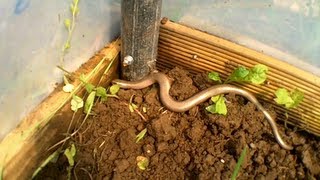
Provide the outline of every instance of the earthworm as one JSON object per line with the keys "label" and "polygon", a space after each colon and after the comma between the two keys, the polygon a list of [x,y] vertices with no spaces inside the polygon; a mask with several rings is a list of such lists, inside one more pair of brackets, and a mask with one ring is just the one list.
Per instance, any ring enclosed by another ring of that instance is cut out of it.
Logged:
{"label": "earthworm", "polygon": [[263,112],[264,115],[271,127],[274,135],[277,141],[281,147],[287,150],[291,150],[294,148],[287,144],[283,140],[280,135],[275,121],[269,113],[264,108],[259,102],[254,95],[247,91],[238,87],[232,85],[226,84],[216,85],[208,88],[202,91],[183,101],[176,101],[169,95],[169,91],[171,87],[173,80],[168,78],[166,75],[160,72],[152,72],[147,76],[140,80],[136,81],[127,81],[119,79],[116,79],[111,82],[114,84],[119,84],[120,88],[127,89],[142,89],[147,87],[155,83],[158,83],[160,87],[160,99],[163,105],[168,109],[174,112],[184,112],[190,110],[191,108],[204,102],[208,99],[214,96],[222,94],[232,93],[243,96],[256,105],[259,110]]}

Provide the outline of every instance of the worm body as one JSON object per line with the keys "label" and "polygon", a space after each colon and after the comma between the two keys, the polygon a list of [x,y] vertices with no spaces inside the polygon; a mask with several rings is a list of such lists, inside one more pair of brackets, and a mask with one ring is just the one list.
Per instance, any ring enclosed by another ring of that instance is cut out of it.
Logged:
{"label": "worm body", "polygon": [[155,83],[158,83],[160,87],[160,99],[163,105],[168,109],[174,112],[184,112],[199,104],[204,102],[213,96],[223,94],[232,93],[243,96],[256,105],[259,110],[263,112],[264,115],[271,127],[274,135],[277,141],[281,147],[288,150],[292,150],[292,147],[284,142],[280,135],[275,121],[272,117],[264,108],[255,97],[254,95],[247,91],[238,87],[231,85],[224,84],[222,85],[216,85],[206,89],[183,101],[176,101],[169,95],[169,91],[171,87],[172,82],[165,74],[158,72],[152,73],[144,78],[138,81],[133,81],[135,82],[121,80],[119,79],[113,80],[113,84],[118,84],[121,88],[126,89],[142,89],[147,87]]}

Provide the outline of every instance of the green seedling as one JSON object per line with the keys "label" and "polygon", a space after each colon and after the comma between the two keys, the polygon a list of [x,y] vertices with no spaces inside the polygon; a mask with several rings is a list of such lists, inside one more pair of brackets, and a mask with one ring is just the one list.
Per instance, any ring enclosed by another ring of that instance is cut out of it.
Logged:
{"label": "green seedling", "polygon": [[133,100],[134,95],[133,94],[130,98],[129,104],[128,105],[130,112],[134,112],[138,107],[137,105],[132,102]]}
{"label": "green seedling", "polygon": [[231,180],[236,180],[237,177],[239,173],[240,169],[241,166],[244,161],[246,155],[247,149],[247,147],[243,147],[245,148],[243,149],[239,158],[236,165],[232,175],[231,178]]}
{"label": "green seedling", "polygon": [[219,81],[217,82],[222,83],[219,73],[215,72],[211,72],[208,74],[208,78],[214,81]]}
{"label": "green seedling", "polygon": [[295,108],[303,101],[304,97],[304,93],[298,90],[299,89],[294,89],[293,91],[289,92],[287,89],[283,88],[278,88],[275,93],[276,98],[274,99],[277,104],[282,105],[287,109]]}
{"label": "green seedling", "polygon": [[65,148],[64,155],[67,157],[69,165],[67,168],[68,174],[68,179],[70,180],[71,178],[71,173],[74,166],[74,157],[76,154],[76,148],[74,144],[71,144],[71,147],[70,147],[66,149]]}
{"label": "green seedling", "polygon": [[136,143],[138,143],[145,135],[147,131],[147,128],[143,129],[136,137]]}
{"label": "green seedling", "polygon": [[131,103],[130,102],[129,107],[130,112],[133,112],[138,108],[137,105],[133,104],[135,103]]}
{"label": "green seedling", "polygon": [[137,156],[136,161],[137,161],[137,165],[140,170],[144,170],[148,167],[149,163],[149,162],[148,158],[147,158],[143,156]]}
{"label": "green seedling", "polygon": [[116,95],[119,90],[120,90],[120,86],[117,84],[115,84],[111,86],[109,90],[111,94],[112,95]]}
{"label": "green seedling", "polygon": [[87,82],[84,74],[81,74],[79,78],[79,79],[84,85],[87,92],[90,93],[94,91],[96,91],[96,96],[102,99],[100,100],[102,101],[106,101],[107,99],[107,97],[114,97],[118,98],[118,96],[116,95],[120,89],[120,86],[116,84],[111,86],[109,89],[110,94],[108,94],[106,89],[105,88],[100,86],[96,87],[93,85]]}
{"label": "green seedling", "polygon": [[209,105],[211,106],[206,107],[206,110],[210,112],[211,113],[216,114],[214,113],[224,115],[228,114],[227,113],[227,108],[225,102],[224,96],[222,95],[218,95],[213,97],[212,96],[211,101],[215,104]]}
{"label": "green seedling", "polygon": [[71,19],[68,18],[64,20],[64,25],[68,32],[68,36],[66,42],[64,43],[62,51],[64,52],[70,48],[71,46],[71,40],[72,36],[75,26],[75,18],[78,13],[79,15],[79,10],[78,6],[79,0],[73,0],[71,4],[70,5],[70,9],[72,17]]}
{"label": "green seedling", "polygon": [[[287,89],[283,88],[278,88],[275,93],[276,98],[273,100],[279,105],[285,106],[286,110],[284,114],[287,120],[289,117],[287,109],[288,110],[294,108],[295,108],[303,101],[304,97],[304,93],[298,90],[299,89],[294,89],[293,91],[289,92]],[[285,127],[287,127],[287,121],[285,121]]]}
{"label": "green seedling", "polygon": [[[66,55],[67,50],[71,48],[71,40],[72,36],[75,26],[75,18],[78,13],[79,13],[79,9],[78,6],[79,0],[73,0],[71,4],[70,5],[70,9],[72,17],[71,19],[67,18],[64,21],[64,25],[68,32],[68,36],[67,39],[63,45],[60,60],[60,66],[63,67],[65,55]],[[62,89],[66,92],[72,92],[74,88],[72,84],[70,84],[65,81],[65,85]],[[64,80],[66,80],[67,79],[65,73],[64,76]]]}
{"label": "green seedling", "polygon": [[87,98],[84,106],[84,111],[86,114],[90,114],[91,110],[93,106],[96,94],[96,91],[92,91]]}
{"label": "green seedling", "polygon": [[47,164],[51,162],[52,163],[56,163],[59,157],[60,153],[60,149],[57,150],[50,155],[35,171],[32,176],[32,180],[35,176],[36,178],[36,176]]}
{"label": "green seedling", "polygon": [[225,83],[236,82],[243,82],[250,83],[258,85],[264,83],[267,78],[268,67],[264,65],[260,64],[258,64],[253,67],[254,68],[248,69],[246,67],[240,66],[234,70],[230,76],[229,76],[225,82]]}
{"label": "green seedling", "polygon": [[[234,70],[226,80],[222,83],[219,73],[215,72],[211,72],[208,74],[208,78],[221,84],[225,84],[233,82],[244,83],[242,82],[248,83],[257,84],[256,85],[264,83],[264,82],[267,78],[267,74],[268,70],[267,66],[260,64],[258,64],[253,67],[254,68],[248,69],[246,67],[240,66]],[[214,103],[206,108],[207,111],[214,114],[226,115],[227,113],[227,109],[225,101],[225,99],[222,95],[218,95],[210,99]]]}
{"label": "green seedling", "polygon": [[75,112],[79,111],[77,110],[83,107],[84,103],[82,98],[76,95],[73,95],[73,97],[71,101],[71,110]]}
{"label": "green seedling", "polygon": [[74,89],[74,85],[70,84],[66,76],[63,76],[64,80],[64,84],[65,84],[63,87],[63,91],[69,93],[73,91]]}

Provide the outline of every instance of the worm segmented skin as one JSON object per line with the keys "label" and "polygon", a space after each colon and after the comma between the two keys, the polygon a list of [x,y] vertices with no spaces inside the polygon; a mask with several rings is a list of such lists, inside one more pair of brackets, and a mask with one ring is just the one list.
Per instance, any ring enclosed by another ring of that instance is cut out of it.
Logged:
{"label": "worm segmented skin", "polygon": [[158,83],[160,87],[160,99],[163,105],[168,109],[174,112],[184,112],[199,104],[204,102],[210,98],[217,95],[223,94],[232,93],[243,96],[256,105],[259,110],[263,112],[264,115],[271,127],[274,135],[277,141],[281,147],[287,150],[293,150],[292,146],[291,146],[284,142],[284,141],[280,135],[275,121],[272,117],[264,108],[259,102],[254,95],[247,91],[238,87],[232,85],[224,84],[220,85],[216,85],[206,89],[183,101],[176,101],[169,95],[169,91],[171,87],[172,80],[168,78],[165,74],[158,72],[154,72],[142,79],[137,81],[128,81],[117,79],[112,81],[113,84],[118,84],[121,88],[126,89],[142,89],[147,87],[155,83]]}

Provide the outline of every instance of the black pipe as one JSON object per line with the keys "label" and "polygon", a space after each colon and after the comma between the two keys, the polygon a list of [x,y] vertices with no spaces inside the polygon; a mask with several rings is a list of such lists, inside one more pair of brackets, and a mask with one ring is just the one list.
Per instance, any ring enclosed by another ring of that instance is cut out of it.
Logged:
{"label": "black pipe", "polygon": [[138,80],[149,74],[153,70],[155,69],[158,48],[159,26],[160,21],[162,0],[121,0],[121,9],[122,19],[121,26],[121,41],[122,39],[121,48],[121,78],[124,79],[133,81]]}

